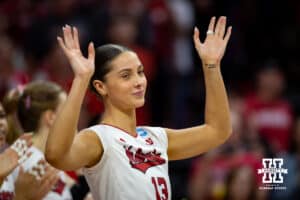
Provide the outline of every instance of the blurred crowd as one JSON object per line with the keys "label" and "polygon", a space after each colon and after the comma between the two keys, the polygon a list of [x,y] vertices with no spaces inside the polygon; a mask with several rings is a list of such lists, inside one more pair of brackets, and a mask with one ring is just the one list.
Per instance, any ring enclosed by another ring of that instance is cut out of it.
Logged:
{"label": "blurred crowd", "polygon": [[[13,89],[20,87],[34,80],[47,80],[57,83],[68,92],[73,76],[71,69],[57,44],[56,37],[61,34],[61,27],[66,24],[78,27],[82,50],[86,49],[88,42],[93,41],[96,46],[108,43],[117,43],[128,47],[136,52],[144,65],[148,83],[148,88],[146,105],[137,112],[139,126],[144,124],[174,128],[184,128],[202,123],[204,118],[205,93],[200,61],[195,52],[192,40],[192,33],[195,25],[200,29],[200,38],[204,39],[210,17],[223,15],[227,16],[228,23],[233,26],[233,32],[221,67],[228,93],[232,117],[233,133],[231,138],[221,147],[195,158],[170,163],[170,172],[173,199],[209,200],[230,199],[234,200],[271,199],[297,199],[300,195],[300,93],[297,83],[300,77],[299,40],[296,36],[300,30],[300,2],[295,0],[280,2],[269,0],[145,0],[51,0],[2,0],[0,4],[0,101],[5,100]],[[288,169],[288,174],[283,176],[286,190],[260,190],[261,178],[256,169],[262,168],[262,158],[284,158],[284,167]],[[96,123],[103,108],[96,96],[89,92],[86,97],[81,114],[80,129]],[[20,134],[10,126],[8,135],[4,137],[6,141],[0,141],[0,150],[8,144],[12,144]],[[12,106],[4,103],[4,108],[9,115],[15,112]],[[76,183],[81,177],[77,173],[69,172]]]}

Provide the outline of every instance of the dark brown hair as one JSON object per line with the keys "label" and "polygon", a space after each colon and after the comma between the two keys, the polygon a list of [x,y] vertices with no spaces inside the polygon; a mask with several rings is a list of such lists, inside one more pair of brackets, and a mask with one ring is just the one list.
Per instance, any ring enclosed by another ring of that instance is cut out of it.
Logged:
{"label": "dark brown hair", "polygon": [[105,75],[109,72],[111,71],[111,67],[110,63],[119,55],[124,52],[128,51],[132,51],[128,48],[120,45],[112,44],[106,44],[96,48],[95,63],[95,70],[93,76],[91,77],[90,84],[90,89],[98,95],[99,95],[95,88],[94,89],[93,82],[95,80],[100,80],[104,82],[105,82]]}

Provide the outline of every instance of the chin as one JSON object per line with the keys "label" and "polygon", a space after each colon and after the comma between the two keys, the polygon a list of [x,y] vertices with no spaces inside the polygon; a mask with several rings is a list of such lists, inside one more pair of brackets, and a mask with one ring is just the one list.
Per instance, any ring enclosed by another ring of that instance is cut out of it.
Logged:
{"label": "chin", "polygon": [[143,100],[137,101],[134,103],[135,108],[139,108],[144,106],[145,102],[144,98]]}

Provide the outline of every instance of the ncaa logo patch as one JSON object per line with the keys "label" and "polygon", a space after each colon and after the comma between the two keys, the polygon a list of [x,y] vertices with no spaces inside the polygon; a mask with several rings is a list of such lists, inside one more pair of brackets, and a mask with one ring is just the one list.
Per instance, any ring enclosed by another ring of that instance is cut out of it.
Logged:
{"label": "ncaa logo patch", "polygon": [[136,130],[138,135],[141,135],[139,136],[144,137],[148,135],[147,131],[146,131],[142,128],[137,128]]}

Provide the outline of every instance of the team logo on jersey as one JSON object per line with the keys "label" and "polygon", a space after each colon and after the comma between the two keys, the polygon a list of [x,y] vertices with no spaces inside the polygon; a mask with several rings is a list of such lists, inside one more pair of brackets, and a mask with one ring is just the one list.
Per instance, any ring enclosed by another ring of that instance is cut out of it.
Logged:
{"label": "team logo on jersey", "polygon": [[147,131],[146,131],[142,128],[136,128],[137,134],[141,136],[142,137],[144,137],[148,135]]}
{"label": "team logo on jersey", "polygon": [[144,173],[151,167],[164,164],[166,162],[164,158],[161,157],[161,153],[156,152],[156,149],[153,150],[146,153],[145,154],[141,148],[136,149],[132,147],[134,146],[127,146],[129,147],[124,146],[126,153],[126,154],[130,161],[130,165],[134,168]]}

